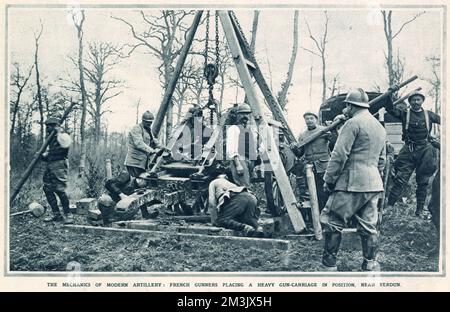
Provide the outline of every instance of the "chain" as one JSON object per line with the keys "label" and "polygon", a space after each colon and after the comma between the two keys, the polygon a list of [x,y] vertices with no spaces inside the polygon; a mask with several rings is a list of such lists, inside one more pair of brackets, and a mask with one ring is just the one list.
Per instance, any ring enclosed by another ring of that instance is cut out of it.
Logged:
{"label": "chain", "polygon": [[218,17],[218,12],[216,9],[215,14],[215,34],[216,56],[215,54],[216,60],[216,65],[218,69],[219,67],[219,55],[220,57],[219,50],[219,32]]}
{"label": "chain", "polygon": [[205,58],[205,69],[208,63],[208,59],[209,41],[209,37],[210,19],[210,12],[208,9],[206,16],[206,27],[205,44],[205,50],[204,54]]}

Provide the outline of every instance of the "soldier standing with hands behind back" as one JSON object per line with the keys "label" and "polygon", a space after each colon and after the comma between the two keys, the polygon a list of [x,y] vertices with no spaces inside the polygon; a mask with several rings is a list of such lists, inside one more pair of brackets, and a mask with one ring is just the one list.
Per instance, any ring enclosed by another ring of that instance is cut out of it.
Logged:
{"label": "soldier standing with hands behind back", "polygon": [[378,238],[379,234],[377,229],[378,215],[378,199],[383,190],[382,172],[385,166],[385,150],[386,132],[382,125],[370,114],[367,94],[361,88],[349,91],[345,100],[347,104],[347,113],[350,118],[342,128],[335,145],[324,176],[324,187],[327,191],[332,192],[319,218],[323,226],[325,241],[322,263],[327,270],[337,270],[336,263],[341,240],[341,232],[353,218],[357,223],[357,229],[360,235],[364,260],[362,266],[362,271],[379,271],[379,265],[376,259],[378,247]]}

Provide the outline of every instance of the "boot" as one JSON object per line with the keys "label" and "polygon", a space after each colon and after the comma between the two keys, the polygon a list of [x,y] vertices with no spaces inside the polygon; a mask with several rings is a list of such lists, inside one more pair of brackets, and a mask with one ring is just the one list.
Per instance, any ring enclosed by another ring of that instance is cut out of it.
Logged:
{"label": "boot", "polygon": [[44,222],[58,222],[63,221],[63,218],[61,214],[59,213],[53,213],[52,216],[47,216],[49,217],[44,218]]}
{"label": "boot", "polygon": [[337,271],[337,266],[336,264],[337,260],[337,256],[339,249],[342,235],[338,232],[325,232],[324,235],[325,240],[324,251],[322,261],[322,263],[328,271]]}
{"label": "boot", "polygon": [[361,240],[362,250],[364,259],[361,267],[362,271],[380,271],[380,266],[376,258],[378,250],[378,235],[371,234],[367,235],[360,235]]}
{"label": "boot", "polygon": [[44,190],[47,200],[51,208],[52,212],[52,216],[47,217],[43,220],[46,222],[56,222],[63,221],[63,218],[60,212],[55,194],[52,191],[48,190]]}
{"label": "boot", "polygon": [[74,222],[74,218],[72,213],[68,213],[65,215],[65,219],[64,224],[73,224]]}
{"label": "boot", "polygon": [[430,218],[429,214],[428,213],[424,208],[424,203],[417,203],[417,207],[415,213],[416,216],[423,219],[424,220],[429,220]]}

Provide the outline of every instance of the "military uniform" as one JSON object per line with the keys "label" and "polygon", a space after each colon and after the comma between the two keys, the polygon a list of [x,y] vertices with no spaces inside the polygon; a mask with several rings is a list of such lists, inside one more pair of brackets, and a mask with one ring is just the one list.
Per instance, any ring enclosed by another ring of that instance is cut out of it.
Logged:
{"label": "military uniform", "polygon": [[410,109],[402,110],[393,107],[392,99],[387,102],[386,109],[387,112],[401,120],[403,133],[402,137],[405,143],[399,153],[394,165],[395,173],[393,184],[388,197],[388,205],[392,207],[401,195],[404,187],[408,182],[411,175],[415,170],[416,174],[417,190],[416,188],[417,208],[416,213],[419,214],[423,209],[427,194],[427,189],[430,178],[437,169],[437,158],[436,151],[429,141],[432,123],[440,124],[440,116],[430,111],[421,110],[417,112]]}
{"label": "military uniform", "polygon": [[[254,164],[257,158],[257,150],[256,146],[257,138],[254,130],[252,127],[235,124],[227,126],[226,133],[226,144],[225,148],[228,159],[231,160],[230,169],[233,181],[233,182],[239,186],[244,186],[251,190],[251,176],[254,168]],[[240,104],[236,110],[238,114],[241,113],[250,114],[251,110],[249,104]],[[243,169],[243,173],[239,175],[235,160],[236,156]]]}
{"label": "military uniform", "polygon": [[[120,194],[129,195],[133,194],[139,187],[136,182],[136,178],[132,177],[127,171],[123,171],[121,174],[106,181],[105,186],[107,192],[101,195],[98,201],[98,206],[101,213],[103,221],[105,225],[109,224],[112,218],[114,218],[114,210],[116,203],[121,200]],[[141,208],[142,217],[147,218],[150,216],[145,206]]]}
{"label": "military uniform", "polygon": [[382,126],[368,111],[368,96],[363,90],[358,89],[348,93],[346,102],[364,108],[354,112],[352,117],[346,122],[342,128],[330,158],[324,177],[325,184],[333,190],[320,216],[325,238],[325,244],[322,262],[328,269],[336,266],[337,255],[340,245],[342,229],[347,226],[350,220],[356,221],[358,231],[361,237],[364,260],[362,270],[370,270],[369,263],[374,265],[378,246],[378,237],[377,226],[378,218],[377,203],[383,189],[383,182],[380,173],[384,170],[386,154],[385,149],[386,132]]}
{"label": "military uniform", "polygon": [[[59,129],[57,133],[49,143],[47,152],[42,155],[42,160],[46,162],[46,166],[43,177],[43,189],[49,204],[52,210],[53,217],[45,219],[48,221],[58,221],[62,219],[56,196],[59,197],[63,211],[66,216],[66,223],[73,223],[73,218],[70,212],[68,195],[66,193],[68,172],[69,168],[68,155],[70,143],[71,143],[70,136]],[[47,127],[51,127],[53,125],[58,126],[59,120],[54,117],[50,117],[46,122]],[[54,128],[47,128],[47,133],[50,134]]]}
{"label": "military uniform", "polygon": [[252,232],[260,230],[258,225],[259,211],[257,207],[257,199],[253,194],[247,191],[246,187],[239,186],[229,181],[223,176],[220,176],[212,181],[209,186],[209,208],[217,211],[217,220],[212,220],[213,223],[223,227],[240,231],[245,230],[250,226],[253,229],[246,230]]}
{"label": "military uniform", "polygon": [[[124,164],[131,176],[138,177],[142,173],[146,171],[148,163],[148,159],[149,155],[156,153],[156,149],[162,148],[161,146],[154,136],[150,130],[144,127],[143,123],[134,126],[130,131],[128,135],[128,141],[127,143],[128,149]],[[147,113],[150,115],[149,121],[153,121],[153,116],[149,112],[145,112],[143,117],[143,121]]]}
{"label": "military uniform", "polygon": [[[299,149],[294,149],[298,157],[304,156],[305,161],[313,165],[314,174],[319,207],[321,212],[328,199],[329,193],[325,192],[323,188],[323,179],[328,163],[330,156],[329,144],[332,137],[329,131],[317,139]],[[320,131],[326,127],[318,125],[313,129],[308,129],[301,133],[298,139],[299,143]]]}

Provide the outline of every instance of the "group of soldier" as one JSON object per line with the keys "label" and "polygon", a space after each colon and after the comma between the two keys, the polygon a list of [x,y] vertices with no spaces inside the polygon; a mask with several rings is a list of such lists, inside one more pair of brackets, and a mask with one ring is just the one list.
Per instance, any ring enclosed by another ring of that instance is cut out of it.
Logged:
{"label": "group of soldier", "polygon": [[[336,117],[344,122],[338,133],[326,132],[317,139],[301,147],[292,146],[296,156],[313,165],[320,216],[325,240],[322,264],[326,270],[335,270],[343,230],[352,221],[361,237],[363,257],[362,271],[380,270],[376,259],[379,242],[379,229],[380,217],[378,203],[386,187],[382,177],[390,172],[385,172],[387,138],[385,128],[369,111],[369,97],[361,88],[349,91],[344,102],[346,106],[342,114]],[[251,179],[258,150],[256,133],[250,126],[252,111],[248,104],[243,103],[234,108],[234,116],[227,126],[225,150],[229,166],[222,166],[216,171],[208,189],[208,208],[212,224],[241,231],[249,235],[258,237],[264,235],[258,223],[259,215],[258,200],[252,191]],[[408,183],[411,174],[415,171],[417,184],[416,196],[417,202],[416,215],[423,216],[425,201],[430,180],[438,168],[438,154],[431,142],[432,123],[440,124],[440,116],[421,108],[426,96],[415,91],[408,99],[410,107],[404,110],[394,107],[391,97],[387,100],[386,111],[401,120],[404,144],[394,164],[394,176],[387,202],[387,209],[392,209]],[[147,111],[142,115],[142,122],[134,126],[128,134],[128,151],[125,161],[126,171],[106,182],[106,193],[99,198],[98,205],[103,217],[104,224],[108,224],[116,203],[146,184],[149,157],[169,151],[157,141],[152,132],[153,114]],[[51,117],[46,122],[48,134],[56,128],[58,133],[51,142],[44,158],[47,162],[47,169],[44,175],[44,191],[54,215],[46,221],[59,221],[63,219],[58,207],[55,194],[60,198],[66,223],[73,223],[73,218],[70,213],[66,189],[68,166],[67,157],[70,140],[58,127],[58,118]],[[303,115],[307,128],[299,137],[299,142],[322,130],[317,114],[308,112]],[[433,191],[433,197],[429,205],[439,206],[439,199],[434,198],[440,194],[438,189]],[[437,227],[439,207],[430,210]],[[152,217],[144,207],[141,211],[144,218]],[[434,184],[439,187],[438,172]]]}

